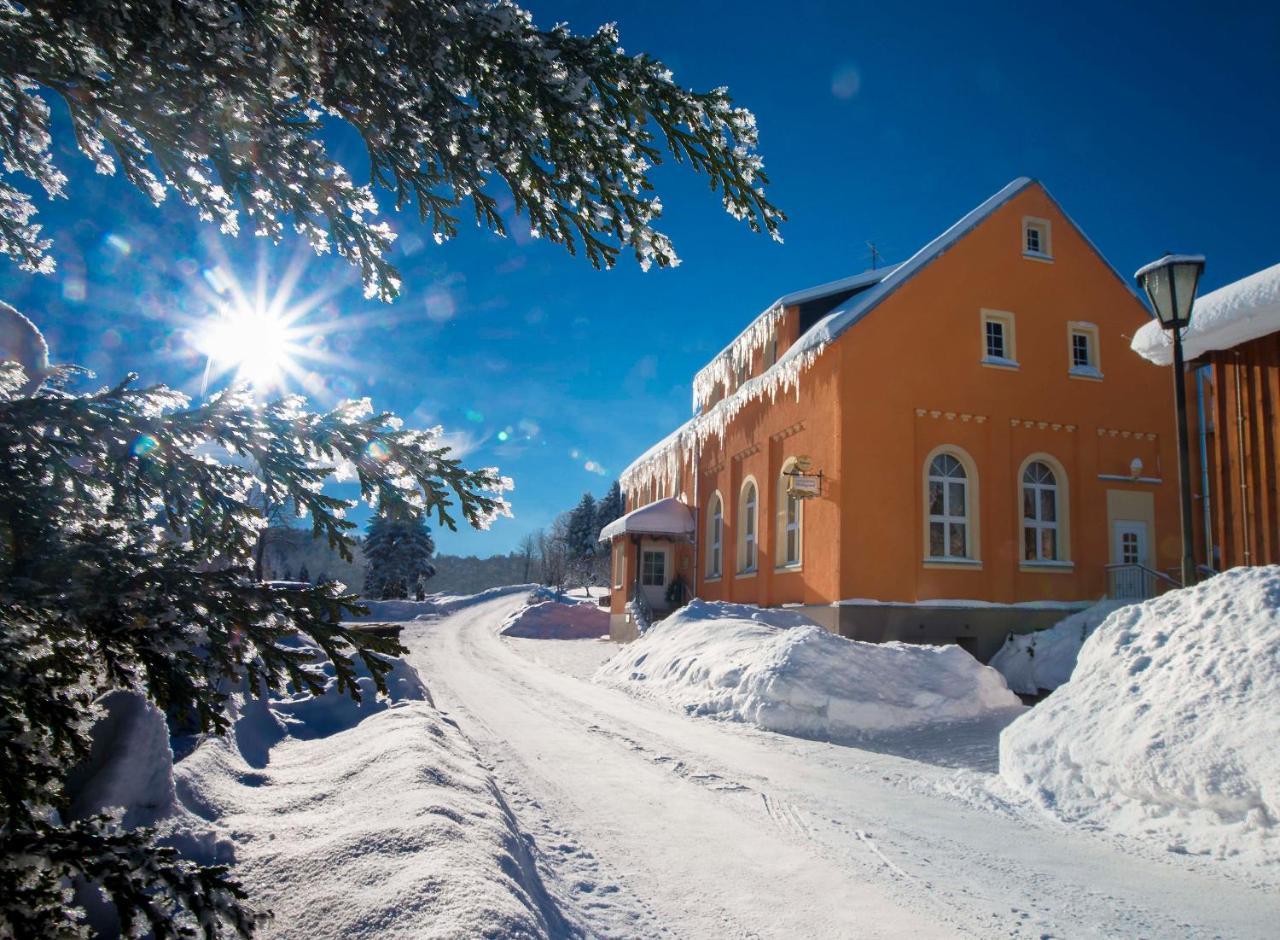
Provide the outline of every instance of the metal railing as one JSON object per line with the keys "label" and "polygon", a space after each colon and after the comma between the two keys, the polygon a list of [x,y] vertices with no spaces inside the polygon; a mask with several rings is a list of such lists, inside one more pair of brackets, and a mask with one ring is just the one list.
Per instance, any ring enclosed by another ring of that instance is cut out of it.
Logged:
{"label": "metal railing", "polygon": [[1164,573],[1140,564],[1107,564],[1106,568],[1108,579],[1108,597],[1114,599],[1144,600],[1155,596],[1158,592],[1158,588],[1161,583],[1177,589],[1182,586],[1180,581]]}

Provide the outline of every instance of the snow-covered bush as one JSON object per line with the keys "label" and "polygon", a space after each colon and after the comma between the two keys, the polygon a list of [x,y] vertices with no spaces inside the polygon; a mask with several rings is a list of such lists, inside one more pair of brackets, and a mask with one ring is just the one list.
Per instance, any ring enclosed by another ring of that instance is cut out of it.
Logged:
{"label": "snow-covered bush", "polygon": [[1128,601],[1104,600],[1086,609],[1070,615],[1047,629],[1025,634],[1011,634],[989,664],[1004,676],[1008,685],[1014,692],[1030,695],[1055,689],[1069,680],[1084,642],[1111,613]]}
{"label": "snow-covered bush", "polygon": [[1171,849],[1227,856],[1243,853],[1280,858],[1280,653],[1280,567],[1236,568],[1195,586],[1114,611],[1085,643],[1070,682],[1002,731],[999,764],[1004,781],[1065,818],[1090,822],[1139,836],[1163,840]]}
{"label": "snow-covered bush", "polygon": [[595,680],[658,699],[688,713],[743,721],[765,729],[807,737],[837,739],[977,717],[1021,704],[999,675],[956,646],[927,646],[898,643],[869,644],[834,635],[796,612],[695,600],[641,635],[600,668]]}

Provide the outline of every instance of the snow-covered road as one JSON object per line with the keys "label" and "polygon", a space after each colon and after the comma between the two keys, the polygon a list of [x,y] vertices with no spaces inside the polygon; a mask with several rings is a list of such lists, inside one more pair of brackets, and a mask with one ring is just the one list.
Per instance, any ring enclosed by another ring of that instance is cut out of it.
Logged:
{"label": "snow-covered road", "polygon": [[[599,641],[509,640],[497,636],[500,623],[526,600],[515,594],[471,606],[438,620],[406,622],[402,638],[440,708],[451,714],[489,763],[523,830],[532,836],[549,885],[570,920],[598,936],[757,937],[995,936],[1272,937],[1280,920],[1280,890],[1269,876],[1057,824],[1007,795],[993,775],[995,729],[988,723],[922,736],[881,740],[864,749],[796,739],[730,723],[689,718],[585,679],[590,662],[606,644]],[[540,657],[533,644],[567,644]]]}

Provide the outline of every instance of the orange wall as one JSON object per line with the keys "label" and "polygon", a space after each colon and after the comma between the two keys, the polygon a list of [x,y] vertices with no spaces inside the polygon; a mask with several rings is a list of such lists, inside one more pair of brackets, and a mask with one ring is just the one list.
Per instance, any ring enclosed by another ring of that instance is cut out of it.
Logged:
{"label": "orange wall", "polygon": [[[842,457],[845,473],[841,596],[901,600],[969,598],[1001,602],[1095,598],[1106,590],[1104,565],[1111,559],[1106,489],[1151,491],[1155,502],[1154,562],[1162,569],[1177,565],[1176,453],[1171,398],[1162,387],[1165,373],[1130,352],[1132,331],[1148,320],[1145,310],[1037,186],[1019,194],[907,283],[837,341],[845,416]],[[956,445],[970,453],[978,469],[979,568],[938,568],[924,564],[924,460],[935,446]],[[1024,570],[1020,562],[1021,517],[1019,467],[1030,454],[1040,452],[1056,457],[1067,473],[1071,568]],[[1018,370],[982,365],[982,308],[1014,313]],[[1098,326],[1101,382],[1068,375],[1068,324],[1083,320]],[[1024,258],[1020,251],[1023,216],[1046,218],[1052,223],[1053,262]],[[1102,480],[1098,474],[1127,476],[1134,456],[1144,461],[1142,475],[1164,479],[1160,485]]]}

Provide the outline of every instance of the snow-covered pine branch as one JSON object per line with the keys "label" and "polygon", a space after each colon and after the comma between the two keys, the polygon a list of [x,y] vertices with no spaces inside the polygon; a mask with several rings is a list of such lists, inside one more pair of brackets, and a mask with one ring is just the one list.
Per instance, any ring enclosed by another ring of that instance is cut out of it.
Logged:
{"label": "snow-covered pine branch", "polygon": [[[64,195],[65,175],[54,162],[50,100],[67,109],[79,148],[103,174],[117,170],[158,204],[170,191],[229,233],[246,224],[257,234],[277,240],[289,224],[320,252],[333,249],[360,267],[367,293],[390,301],[398,292],[399,276],[385,256],[396,235],[380,214],[379,191],[397,210],[412,207],[438,240],[454,237],[466,203],[480,226],[505,233],[499,186],[505,187],[533,232],[607,267],[629,249],[644,268],[679,263],[670,240],[653,226],[662,211],[648,173],[666,154],[706,175],[728,213],[777,238],[784,216],[768,201],[753,114],[734,105],[726,89],[698,92],[681,88],[660,61],[624,53],[613,25],[581,37],[562,25],[540,30],[527,12],[508,0],[407,0],[357,5],[333,0],[177,0],[159,5],[100,0],[69,5],[48,0],[0,1],[0,250],[27,270],[49,271],[53,267],[29,197],[5,181],[5,175],[27,177],[52,197]],[[325,129],[342,123],[359,133],[371,168],[368,183],[361,186],[331,155]]]}

